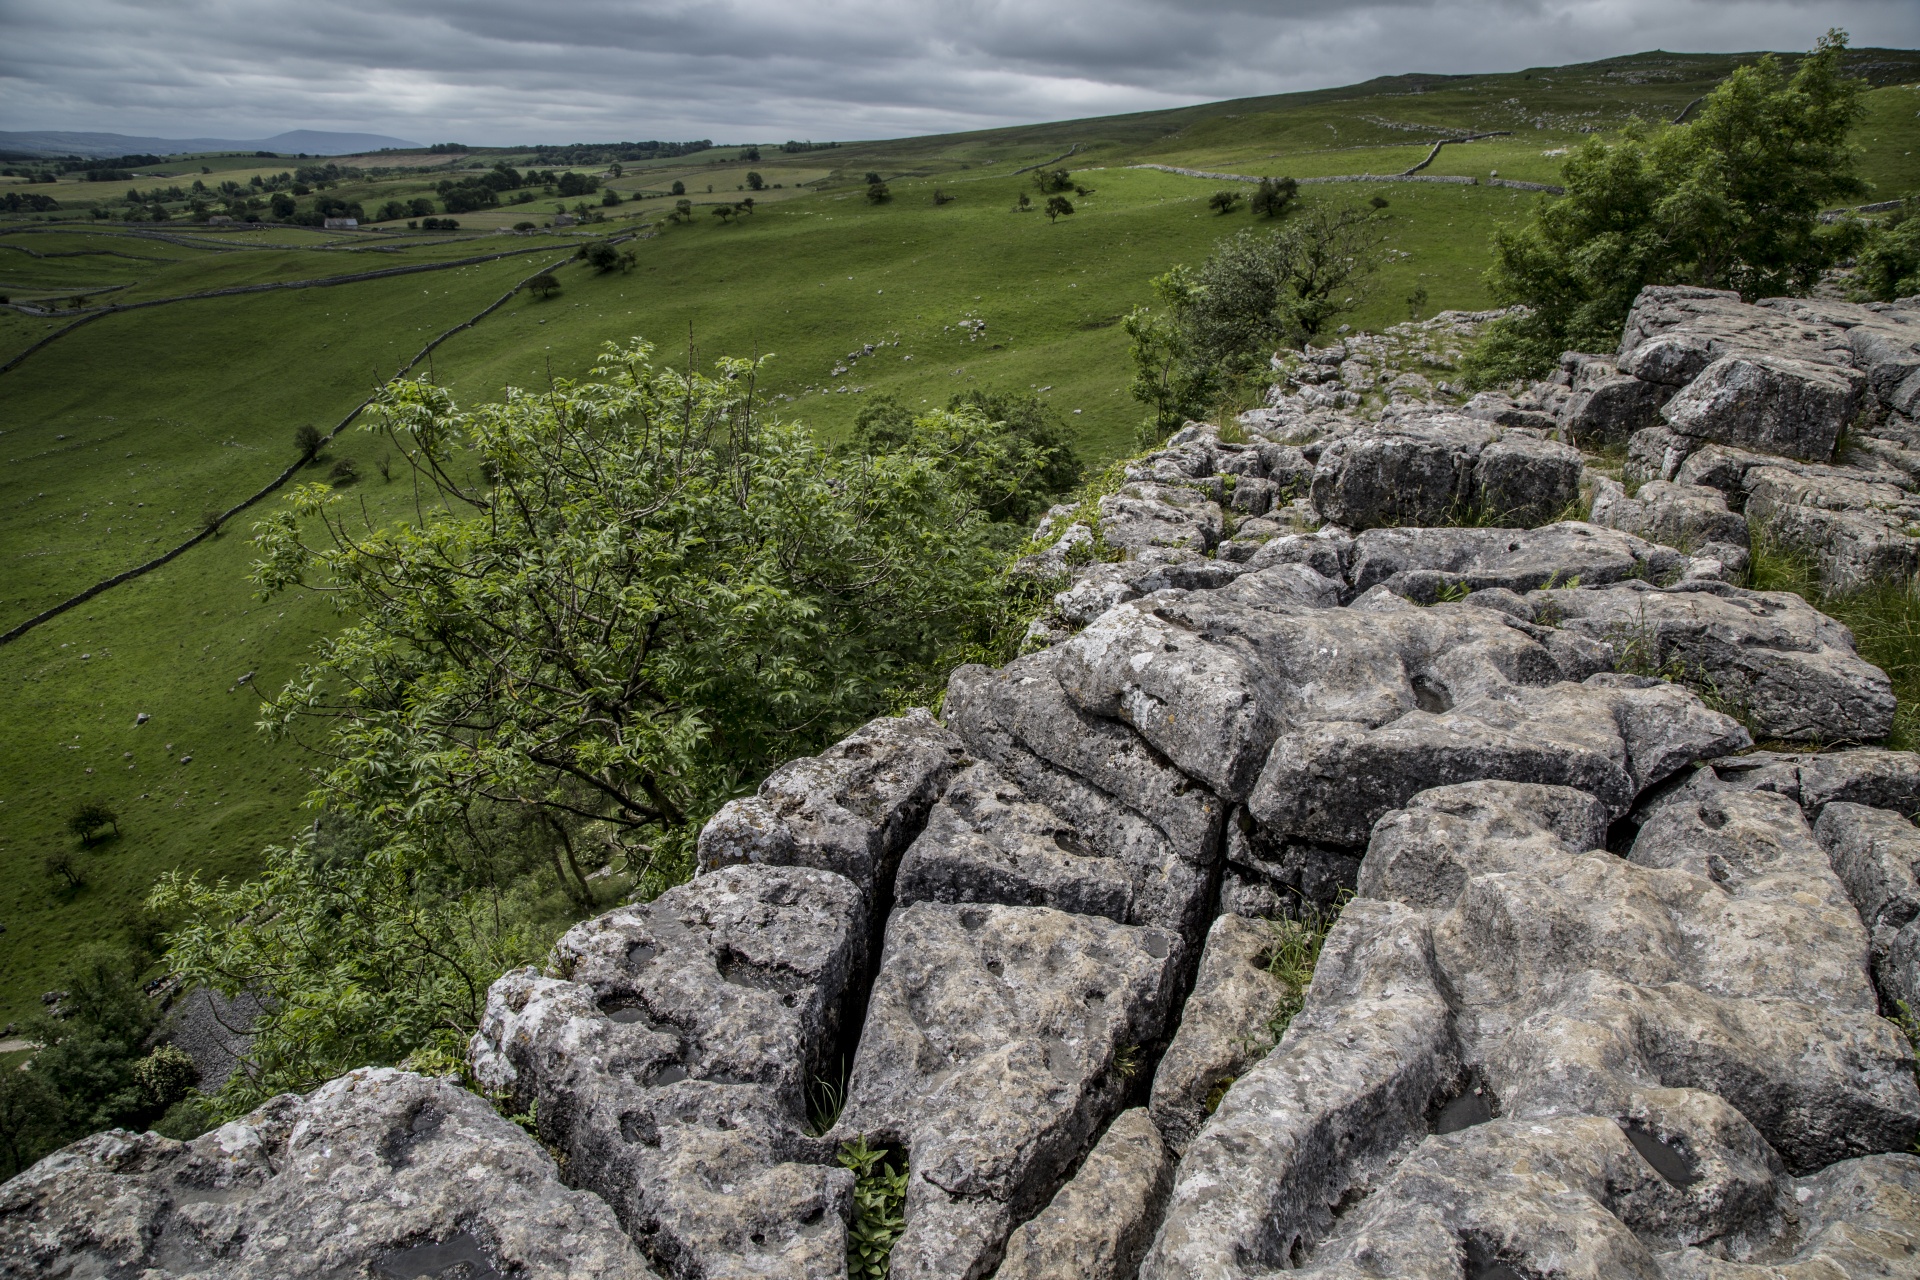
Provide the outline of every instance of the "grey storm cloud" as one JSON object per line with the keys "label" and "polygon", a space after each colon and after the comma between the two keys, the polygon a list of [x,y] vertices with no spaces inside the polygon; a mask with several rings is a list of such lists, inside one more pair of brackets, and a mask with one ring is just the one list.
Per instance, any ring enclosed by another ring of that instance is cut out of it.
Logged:
{"label": "grey storm cloud", "polygon": [[1121,112],[1343,84],[1403,71],[1476,72],[1583,61],[1653,48],[1700,50],[1809,47],[1828,26],[1847,27],[1857,45],[1912,46],[1920,35],[1920,7],[1911,0],[1842,0],[1829,4],[1738,0],[1114,0],[407,0],[0,0],[0,128],[94,130],[165,136],[264,137],[288,128],[342,129],[486,144],[652,137],[751,140],[885,137]]}

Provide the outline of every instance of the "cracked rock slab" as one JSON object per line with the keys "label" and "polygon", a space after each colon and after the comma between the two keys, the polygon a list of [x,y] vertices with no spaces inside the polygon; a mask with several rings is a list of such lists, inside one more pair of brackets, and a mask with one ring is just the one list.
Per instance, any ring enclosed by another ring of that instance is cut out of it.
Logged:
{"label": "cracked rock slab", "polygon": [[668,1274],[704,1280],[782,1275],[836,1277],[843,1266],[853,1175],[832,1166],[832,1146],[805,1133],[806,1086],[827,1068],[865,937],[861,894],[841,875],[803,866],[735,865],[712,871],[644,905],[625,907],[574,927],[555,947],[560,979],[521,969],[496,980],[471,1051],[475,1075],[486,1088],[536,1110],[541,1136],[566,1153],[572,1177],[611,1204],[629,1233]]}
{"label": "cracked rock slab", "polygon": [[964,747],[921,707],[902,716],[878,718],[817,756],[792,760],[770,773],[753,797],[728,803],[703,829],[698,840],[698,867],[703,871],[740,862],[808,866],[839,873],[861,889],[870,904],[883,895],[898,857],[917,830],[946,781],[965,755]]}
{"label": "cracked rock slab", "polygon": [[905,1231],[892,1248],[891,1269],[900,1280],[984,1275],[997,1261],[1015,1222],[1042,1207],[1118,1106],[1140,1049],[1164,1035],[1182,943],[1173,933],[1035,907],[954,905],[919,902],[893,914],[836,1138],[862,1137],[907,1148],[909,1169]]}
{"label": "cracked rock slab", "polygon": [[1209,1099],[1267,1053],[1271,1045],[1268,1023],[1291,991],[1285,982],[1268,971],[1266,961],[1276,942],[1271,924],[1228,914],[1217,918],[1208,934],[1191,994],[1183,1007],[1179,1028],[1155,1072],[1149,1109],[1155,1123],[1176,1152],[1184,1150],[1207,1117]]}
{"label": "cracked rock slab", "polygon": [[552,1160],[533,1139],[457,1083],[387,1068],[363,1068],[333,1080],[307,1096],[283,1095],[189,1143],[115,1129],[94,1135],[51,1155],[0,1188],[0,1274],[9,1278],[136,1275],[148,1279],[214,1276],[236,1280],[328,1280],[341,1275],[434,1275],[464,1262],[471,1276],[535,1275],[563,1280],[639,1280],[655,1276],[599,1197],[562,1185]]}
{"label": "cracked rock slab", "polygon": [[997,1280],[1133,1280],[1171,1185],[1172,1166],[1168,1151],[1145,1110],[1136,1107],[1117,1116],[1074,1176],[1041,1213],[1015,1230],[1008,1243],[1006,1257],[995,1274]]}
{"label": "cracked rock slab", "polygon": [[1662,673],[1712,691],[1722,704],[1739,712],[1757,735],[1767,738],[1835,742],[1876,740],[1890,732],[1896,702],[1886,674],[1857,656],[1850,631],[1791,593],[1750,591],[1715,585],[1662,591],[1631,582],[1602,589],[1540,591],[1528,596],[1537,617],[1553,616],[1558,627],[1612,645],[1618,664]]}
{"label": "cracked rock slab", "polygon": [[1575,500],[1581,466],[1578,451],[1519,429],[1503,429],[1458,413],[1424,412],[1364,426],[1328,444],[1320,454],[1312,484],[1312,503],[1323,519],[1357,530],[1386,525],[1444,525],[1470,512],[1485,512],[1504,523],[1529,526],[1550,522]]}

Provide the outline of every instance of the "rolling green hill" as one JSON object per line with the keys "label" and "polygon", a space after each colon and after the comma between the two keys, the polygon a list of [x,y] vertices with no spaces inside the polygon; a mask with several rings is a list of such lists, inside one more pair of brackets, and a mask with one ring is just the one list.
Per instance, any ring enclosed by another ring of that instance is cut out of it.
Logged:
{"label": "rolling green hill", "polygon": [[[668,353],[767,355],[761,384],[774,410],[835,436],[875,394],[935,405],[967,387],[1038,391],[1063,412],[1089,462],[1126,450],[1141,414],[1128,397],[1122,315],[1148,297],[1149,278],[1253,223],[1245,212],[1219,217],[1205,203],[1220,183],[1130,166],[1158,164],[1250,174],[1394,174],[1419,162],[1439,137],[1504,129],[1508,135],[1444,149],[1424,173],[1553,182],[1563,148],[1635,116],[1669,120],[1745,56],[1655,54],[1495,76],[1401,76],[1338,89],[1131,115],[742,158],[742,146],[622,166],[604,222],[507,237],[493,231],[551,218],[557,196],[461,215],[458,233],[217,228],[72,218],[88,202],[118,201],[122,184],[39,183],[64,209],[0,222],[0,292],[52,314],[0,307],[0,364],[83,319],[0,378],[0,631],[193,535],[206,511],[230,508],[294,463],[296,427],[330,429],[433,338],[469,320],[530,274],[598,236],[632,236],[633,270],[599,275],[577,260],[558,270],[563,292],[544,302],[523,293],[435,349],[430,367],[467,402],[585,371],[602,342],[644,334]],[[159,871],[180,865],[236,875],[302,822],[303,758],[252,733],[256,688],[275,688],[334,619],[321,599],[250,597],[246,513],[175,560],[1,645],[0,827],[0,1025],[32,1007],[73,948],[113,935]],[[1484,305],[1489,232],[1542,197],[1508,187],[1384,182],[1303,187],[1307,202],[1387,200],[1393,257],[1350,319],[1369,328],[1408,318],[1408,295],[1426,290],[1425,311]],[[1852,59],[1876,84],[1857,143],[1878,199],[1920,192],[1920,53],[1862,49]],[[503,161],[526,167],[537,153],[505,150],[419,160],[399,173],[348,176],[326,194],[367,205],[432,195],[438,180]],[[299,478],[324,480],[342,458],[358,464],[346,491],[374,524],[411,510],[412,489],[381,477],[381,442],[350,428]],[[73,804],[100,798],[120,811],[122,834],[82,853],[88,884],[61,890],[41,870]],[[1059,222],[1012,211],[1030,166],[1059,159],[1089,193]],[[222,165],[210,178],[272,177],[295,162],[183,157],[130,184],[144,188]],[[304,282],[407,266],[436,269],[333,285],[170,301],[218,289]],[[660,226],[677,180],[695,206],[691,224]],[[709,211],[743,199],[749,169],[768,185],[727,225]],[[888,179],[890,200],[866,200],[866,171]],[[402,168],[388,155],[339,163]],[[101,303],[158,304],[99,314]]]}

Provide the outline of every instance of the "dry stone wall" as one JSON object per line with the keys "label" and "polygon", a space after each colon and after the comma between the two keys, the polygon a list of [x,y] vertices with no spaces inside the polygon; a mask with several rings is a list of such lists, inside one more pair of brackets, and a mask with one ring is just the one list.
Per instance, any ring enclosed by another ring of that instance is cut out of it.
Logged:
{"label": "dry stone wall", "polygon": [[[1920,992],[1920,757],[1870,746],[1890,729],[1894,695],[1842,627],[1796,597],[1738,586],[1752,527],[1799,511],[1870,524],[1906,502],[1908,471],[1830,460],[1836,438],[1900,445],[1906,311],[1746,305],[1702,291],[1648,291],[1617,357],[1569,355],[1561,378],[1523,393],[1438,404],[1370,338],[1291,362],[1271,401],[1228,433],[1193,423],[1092,506],[1054,509],[1025,568],[1053,593],[1019,660],[954,671],[941,711],[878,719],[818,756],[790,762],[707,824],[693,881],[571,929],[549,963],[496,981],[470,1058],[475,1078],[537,1124],[539,1144],[448,1083],[390,1071],[358,1073],[190,1144],[107,1134],[52,1157],[0,1191],[0,1275],[388,1275],[412,1256],[486,1275],[844,1277],[856,1182],[835,1154],[855,1139],[892,1148],[909,1171],[894,1277],[1238,1280],[1272,1276],[1751,1278],[1913,1276],[1920,1265],[1920,1096],[1912,1047],[1888,1016]],[[1277,919],[1334,916],[1309,987],[1298,992],[1276,971]],[[1630,449],[1636,489],[1590,474],[1571,445],[1596,422]],[[1448,316],[1400,331],[1394,349],[1443,355],[1485,317]],[[1890,565],[1889,523],[1832,563]],[[1594,519],[1565,519],[1583,489]]]}

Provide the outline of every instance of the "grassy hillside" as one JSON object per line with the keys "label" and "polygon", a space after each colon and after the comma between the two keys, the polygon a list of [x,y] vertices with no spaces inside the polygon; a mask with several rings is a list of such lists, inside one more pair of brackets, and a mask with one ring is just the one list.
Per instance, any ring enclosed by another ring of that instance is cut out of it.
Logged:
{"label": "grassy hillside", "polygon": [[[1200,260],[1221,236],[1255,224],[1245,212],[1220,218],[1205,207],[1217,183],[1127,166],[1144,163],[1302,176],[1401,171],[1449,132],[1512,129],[1513,135],[1445,149],[1427,172],[1553,181],[1563,149],[1632,115],[1669,118],[1737,62],[1733,57],[1654,54],[1579,67],[1480,77],[1406,76],[1342,89],[1087,121],[743,157],[739,147],[623,166],[605,222],[540,237],[497,236],[488,229],[553,213],[548,198],[463,216],[458,234],[334,232],[298,227],[104,226],[41,214],[0,225],[0,294],[61,304],[53,318],[0,307],[0,362],[66,323],[69,302],[156,300],[244,284],[281,283],[527,248],[540,252],[475,265],[344,285],[173,303],[107,316],[72,331],[0,378],[0,630],[190,535],[204,510],[229,506],[289,465],[297,426],[329,428],[428,339],[474,315],[523,276],[592,236],[656,230],[677,179],[694,203],[693,221],[632,242],[634,269],[603,275],[572,262],[550,301],[521,295],[436,351],[432,368],[468,402],[586,370],[602,342],[644,334],[670,355],[767,354],[763,384],[778,411],[834,435],[877,393],[933,405],[968,387],[1038,391],[1063,412],[1089,462],[1127,449],[1141,413],[1129,399],[1122,317],[1172,262]],[[0,770],[0,1025],[34,1005],[74,946],[112,935],[158,871],[181,865],[237,875],[301,823],[302,758],[253,734],[257,688],[275,689],[333,617],[314,599],[253,600],[246,579],[248,517],[159,571],[113,590],[0,648]],[[1525,214],[1539,196],[1506,188],[1384,183],[1304,187],[1308,202],[1387,199],[1393,256],[1351,318],[1365,328],[1407,318],[1409,293],[1425,288],[1426,310],[1482,306],[1490,229]],[[1886,196],[1916,192],[1920,56],[1862,50],[1878,81],[1861,134],[1862,168]],[[82,854],[89,884],[61,890],[40,869],[48,852],[77,847],[61,828],[72,805],[100,798],[120,810],[122,835]],[[322,480],[341,456],[356,460],[361,478],[346,490],[375,523],[409,508],[411,489],[380,478],[378,441],[351,431],[302,476]],[[533,152],[498,152],[426,161],[402,174],[346,181],[328,193],[367,203],[428,192],[457,165],[531,164]],[[1015,171],[1076,149],[1066,165],[1090,192],[1058,223],[1011,208],[1031,180]],[[165,178],[272,176],[294,162],[244,157],[180,160]],[[709,211],[741,199],[749,169],[769,185],[729,226]],[[70,179],[34,187],[67,202],[121,194]],[[889,179],[890,201],[864,198],[869,168]]]}

